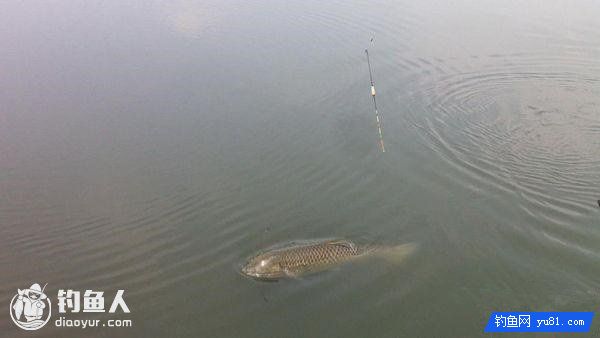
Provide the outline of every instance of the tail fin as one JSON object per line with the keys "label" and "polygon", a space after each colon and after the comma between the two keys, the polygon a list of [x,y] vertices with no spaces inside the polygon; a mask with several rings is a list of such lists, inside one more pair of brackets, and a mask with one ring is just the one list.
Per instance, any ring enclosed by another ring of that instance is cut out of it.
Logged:
{"label": "tail fin", "polygon": [[381,247],[374,251],[373,255],[394,264],[398,264],[401,263],[413,253],[417,249],[418,245],[414,243],[401,244],[403,245],[389,246]]}

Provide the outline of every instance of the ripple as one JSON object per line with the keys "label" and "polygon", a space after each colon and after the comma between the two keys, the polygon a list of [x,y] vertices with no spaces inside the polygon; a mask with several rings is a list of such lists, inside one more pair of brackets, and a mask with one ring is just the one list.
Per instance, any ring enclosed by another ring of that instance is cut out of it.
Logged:
{"label": "ripple", "polygon": [[[506,62],[493,68],[485,68],[476,72],[458,73],[440,76],[439,81],[423,86],[419,94],[428,111],[420,114],[413,114],[408,117],[419,131],[424,143],[460,172],[483,185],[522,196],[521,204],[532,214],[553,215],[552,220],[566,223],[593,210],[593,202],[600,193],[600,188],[597,183],[600,179],[600,98],[598,86],[600,82],[600,62],[588,59],[538,59],[526,54],[502,55]],[[562,71],[548,71],[551,67]]]}

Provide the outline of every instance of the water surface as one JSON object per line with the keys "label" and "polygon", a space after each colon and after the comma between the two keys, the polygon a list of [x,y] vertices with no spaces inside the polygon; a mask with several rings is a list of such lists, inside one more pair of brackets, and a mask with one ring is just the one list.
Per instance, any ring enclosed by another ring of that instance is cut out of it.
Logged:
{"label": "water surface", "polygon": [[[51,298],[61,288],[105,290],[109,295],[124,288],[135,327],[127,329],[86,329],[85,334],[94,337],[170,336],[277,337],[474,337],[481,336],[490,311],[596,311],[600,304],[600,87],[600,5],[593,2],[546,1],[528,2],[303,1],[299,3],[279,1],[67,2],[10,2],[0,14],[0,301],[6,309],[14,292],[34,282],[47,283]],[[356,236],[419,244],[419,250],[402,265],[376,264],[350,265],[298,281],[265,284],[245,279],[237,271],[244,258],[266,247],[295,240]],[[370,49],[387,153],[379,152],[364,49]],[[82,330],[46,326],[38,336],[80,337]],[[0,319],[2,336],[24,336],[4,314]],[[598,335],[600,325],[595,323],[589,336]]]}

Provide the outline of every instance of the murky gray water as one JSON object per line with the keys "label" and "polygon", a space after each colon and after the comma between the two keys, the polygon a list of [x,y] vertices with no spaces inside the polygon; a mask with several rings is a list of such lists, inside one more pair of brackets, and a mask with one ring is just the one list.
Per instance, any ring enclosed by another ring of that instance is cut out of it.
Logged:
{"label": "murky gray water", "polygon": [[[0,302],[5,310],[17,289],[44,282],[54,303],[59,288],[104,290],[109,297],[122,288],[131,311],[133,328],[67,329],[49,324],[35,334],[41,337],[198,337],[480,337],[490,311],[597,311],[600,305],[600,37],[600,4],[593,2],[417,2],[413,1],[195,2],[56,2],[8,2],[0,13]],[[292,240],[333,237],[372,238],[401,243],[417,242],[419,249],[401,266],[379,262],[346,266],[297,281],[264,284],[241,277],[237,270],[246,257],[267,246]],[[369,91],[364,47],[370,48],[387,152],[380,154]],[[0,312],[0,336],[25,336],[4,312]],[[110,319],[109,314],[79,314],[70,318]],[[589,336],[600,334],[597,320]]]}

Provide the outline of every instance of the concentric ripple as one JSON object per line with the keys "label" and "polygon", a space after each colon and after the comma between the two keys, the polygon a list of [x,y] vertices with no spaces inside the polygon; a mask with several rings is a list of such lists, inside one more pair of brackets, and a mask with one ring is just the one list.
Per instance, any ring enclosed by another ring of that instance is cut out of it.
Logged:
{"label": "concentric ripple", "polygon": [[550,72],[541,70],[536,72],[518,57],[513,57],[509,66],[467,73],[448,75],[422,91],[429,114],[411,117],[412,121],[419,129],[427,144],[450,163],[482,184],[490,184],[500,189],[520,194],[523,198],[523,206],[532,213],[542,213],[552,208],[562,216],[577,216],[592,209],[599,192],[600,164],[600,76],[596,76],[600,65],[590,61],[573,64],[562,65],[563,71]]}

